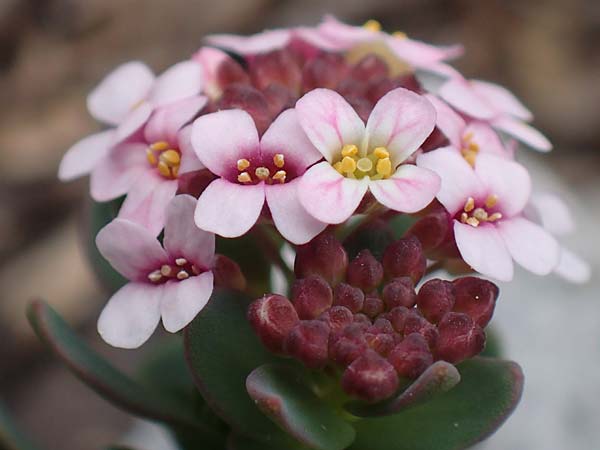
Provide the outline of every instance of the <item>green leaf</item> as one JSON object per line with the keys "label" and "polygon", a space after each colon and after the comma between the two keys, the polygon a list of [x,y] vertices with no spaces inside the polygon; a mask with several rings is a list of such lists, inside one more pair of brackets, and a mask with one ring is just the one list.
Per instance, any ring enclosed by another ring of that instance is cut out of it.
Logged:
{"label": "green leaf", "polygon": [[395,398],[372,405],[356,402],[346,405],[346,409],[351,413],[359,417],[380,416],[395,414],[406,409],[415,407],[432,400],[437,396],[448,391],[457,385],[461,379],[459,372],[453,365],[443,361],[439,361],[433,364]]}
{"label": "green leaf", "polygon": [[502,340],[500,334],[496,328],[492,326],[488,325],[485,330],[486,334],[486,338],[485,347],[480,356],[495,358],[501,358],[504,354],[504,350]]}
{"label": "green leaf", "polygon": [[212,409],[240,435],[253,438],[267,443],[280,444],[282,449],[293,444],[293,440],[259,410],[246,391],[245,380],[254,369],[262,364],[283,361],[266,349],[255,335],[246,318],[246,310],[250,300],[246,295],[236,292],[216,289],[207,305],[190,325],[185,329],[184,338],[187,360],[198,388]]}
{"label": "green leaf", "polygon": [[77,377],[103,397],[121,408],[141,417],[163,422],[177,428],[194,430],[202,434],[208,442],[223,442],[224,438],[217,431],[203,423],[201,417],[190,402],[178,402],[170,396],[136,382],[116,369],[91,349],[73,332],[59,315],[46,304],[38,301],[31,304],[28,309],[28,318],[38,337],[54,354],[60,358]]}
{"label": "green leaf", "polygon": [[514,362],[479,357],[458,365],[462,381],[453,389],[438,396],[426,403],[391,416],[361,420],[354,424],[358,435],[350,450],[456,450],[466,449],[489,436],[506,420],[516,406],[521,396],[523,384],[523,377],[520,367]]}
{"label": "green leaf", "polygon": [[323,450],[342,450],[353,442],[355,435],[355,430],[349,424],[338,415],[331,405],[318,398],[308,387],[309,381],[302,370],[277,364],[267,364],[256,369],[247,377],[246,386],[249,394],[263,412],[299,441],[311,448]]}
{"label": "green leaf", "polygon": [[[270,446],[262,442],[244,437],[235,434],[231,434],[227,441],[227,445],[226,450],[283,450],[278,445]],[[286,447],[286,450],[294,450],[294,447]]]}
{"label": "green leaf", "polygon": [[40,450],[18,427],[14,422],[10,414],[2,404],[0,404],[0,449],[5,450]]}

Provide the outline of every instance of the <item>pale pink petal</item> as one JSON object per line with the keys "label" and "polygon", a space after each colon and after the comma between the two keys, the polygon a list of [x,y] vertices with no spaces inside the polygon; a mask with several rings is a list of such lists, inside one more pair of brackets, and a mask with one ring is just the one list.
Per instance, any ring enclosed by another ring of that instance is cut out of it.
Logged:
{"label": "pale pink petal", "polygon": [[400,212],[413,213],[421,210],[431,202],[439,191],[441,184],[440,177],[432,171],[424,168],[407,164],[400,166],[390,179],[383,180],[371,181],[369,189],[375,198],[382,204],[389,208]]}
{"label": "pale pink petal", "polygon": [[321,154],[312,144],[303,130],[298,120],[297,112],[293,109],[288,109],[279,115],[264,134],[260,142],[261,152],[264,158],[270,158],[274,155],[279,153],[284,155],[285,167],[290,163],[301,173],[309,166],[313,164],[322,158]]}
{"label": "pale pink petal", "polygon": [[438,95],[453,107],[472,117],[484,120],[488,120],[497,116],[498,111],[476,92],[471,85],[469,81],[461,78],[453,78],[446,82],[439,90]]}
{"label": "pale pink petal", "polygon": [[440,130],[449,140],[452,145],[458,148],[460,148],[462,144],[462,140],[466,124],[464,120],[449,106],[434,95],[428,94],[426,97],[434,107],[436,111],[436,125]]}
{"label": "pale pink petal", "polygon": [[163,325],[166,330],[172,333],[178,332],[191,322],[204,307],[208,302],[212,294],[214,285],[213,273],[209,271],[196,276],[193,276],[185,280],[176,282],[168,282],[160,306]]}
{"label": "pale pink petal", "polygon": [[399,58],[414,67],[420,68],[422,67],[426,68],[430,65],[442,61],[456,58],[460,56],[464,53],[464,48],[460,45],[441,47],[435,46],[416,40],[405,38],[400,38],[392,36],[386,39],[386,43]]}
{"label": "pale pink petal", "polygon": [[178,144],[177,139],[178,132],[186,124],[206,105],[207,98],[203,96],[195,96],[187,99],[181,100],[155,110],[148,122],[144,130],[144,134],[145,140],[149,143],[164,141],[176,146]]}
{"label": "pale pink petal", "polygon": [[102,202],[112,200],[126,194],[131,188],[136,181],[142,174],[151,169],[146,157],[146,153],[147,145],[139,143],[123,143],[116,147],[112,148],[108,154],[102,160],[97,163],[92,171],[90,181],[90,189],[92,198],[97,201]]}
{"label": "pale pink petal", "polygon": [[370,179],[366,178],[359,180],[346,178],[341,175],[327,162],[321,162],[312,167],[302,176],[297,192],[302,205],[308,213],[321,222],[332,224],[342,223],[354,213],[368,189]]}
{"label": "pale pink petal", "polygon": [[136,182],[130,190],[119,212],[118,217],[132,221],[137,223],[148,229],[155,236],[159,234],[163,228],[166,220],[166,207],[175,195],[178,187],[178,181],[164,178],[159,174],[153,171],[147,171]]}
{"label": "pale pink petal", "polygon": [[525,207],[529,200],[531,193],[531,178],[526,168],[514,161],[488,154],[479,154],[476,159],[475,172],[488,189],[488,194],[495,194],[498,198],[498,203],[500,211],[505,217],[510,217],[520,213]]}
{"label": "pale pink petal", "polygon": [[344,144],[353,144],[361,147],[365,134],[365,125],[353,108],[341,95],[334,91],[326,89],[316,89],[304,95],[296,104],[296,109],[300,123],[311,142],[330,163],[340,156],[340,152]]}
{"label": "pale pink petal", "polygon": [[504,117],[500,117],[492,121],[492,126],[538,151],[547,152],[552,149],[552,144],[544,135],[534,128],[527,124],[515,119],[506,116]]}
{"label": "pale pink petal", "polygon": [[149,101],[154,107],[158,107],[197,95],[201,92],[203,83],[202,76],[202,68],[198,62],[189,60],[178,63],[172,66],[157,78],[153,86],[149,97]]}
{"label": "pale pink petal", "polygon": [[339,21],[329,14],[317,28],[318,32],[328,41],[330,50],[346,50],[355,45],[360,43],[384,39],[383,33],[370,30],[364,27],[348,25]]}
{"label": "pale pink petal", "polygon": [[591,268],[589,264],[571,251],[563,247],[562,247],[558,265],[555,267],[554,272],[569,282],[581,284],[589,281],[591,277]]}
{"label": "pale pink petal", "polygon": [[250,55],[268,52],[285,47],[289,41],[291,35],[291,31],[287,29],[278,29],[274,30],[269,30],[250,36],[240,36],[229,34],[214,34],[206,37],[206,42],[212,45],[238,53],[242,55]]}
{"label": "pale pink petal", "polygon": [[251,116],[243,110],[224,110],[202,116],[194,121],[191,138],[192,145],[200,161],[212,172],[218,175],[230,178],[237,176],[237,161],[242,158],[260,164],[259,157],[259,139],[255,124]]}
{"label": "pale pink petal", "polygon": [[560,252],[560,248],[557,242],[549,233],[539,226],[521,217],[515,217],[508,220],[500,220],[497,224],[498,230],[504,240],[508,250],[516,262],[528,270],[539,275],[547,275],[556,267],[559,261]]}
{"label": "pale pink petal", "polygon": [[575,230],[575,223],[572,215],[565,201],[558,196],[550,193],[545,193],[541,194],[533,194],[530,200],[530,206],[534,209],[533,214],[534,221],[540,224],[545,229],[554,235],[559,236],[571,233]]}
{"label": "pale pink petal", "polygon": [[70,148],[63,157],[59,167],[58,176],[61,181],[69,181],[85,175],[89,174],[99,161],[107,155],[114,141],[114,130],[107,130],[102,132],[96,133],[88,136],[79,141]]}
{"label": "pale pink petal", "polygon": [[138,61],[132,61],[118,67],[105,77],[103,81],[89,94],[87,101],[87,107],[93,117],[102,122],[113,125],[119,125],[136,105],[143,101],[150,90],[155,79],[151,70],[144,64]]}
{"label": "pale pink petal", "polygon": [[471,137],[471,141],[474,142],[482,153],[491,154],[506,158],[511,158],[510,152],[504,148],[500,139],[496,132],[486,123],[478,121],[473,121],[468,124],[464,130],[464,137],[469,136]]}
{"label": "pale pink petal", "polygon": [[195,198],[189,195],[177,195],[170,203],[167,209],[167,214],[164,239],[163,243],[165,248],[171,257],[176,258],[184,258],[201,268],[206,269],[212,266],[215,250],[215,235],[198,228],[194,221],[194,213],[197,202]]}
{"label": "pale pink petal", "polygon": [[513,265],[511,256],[499,232],[493,225],[487,224],[482,224],[476,228],[469,225],[454,221],[454,231],[456,243],[462,258],[468,265],[481,274],[495,278],[501,281],[511,281],[513,276]]}
{"label": "pale pink petal", "polygon": [[127,115],[125,117],[120,125],[116,129],[116,135],[115,140],[119,142],[124,141],[138,131],[146,124],[152,113],[153,109],[152,105],[146,101],[137,106]]}
{"label": "pale pink petal", "polygon": [[98,320],[97,329],[104,341],[115,347],[129,349],[139,348],[152,335],[160,320],[160,305],[163,292],[163,286],[156,286],[144,283],[128,283],[113,295],[104,308]]}
{"label": "pale pink petal", "polygon": [[266,200],[270,210],[275,226],[283,237],[294,244],[299,245],[306,243],[326,228],[327,224],[320,222],[307,213],[303,206],[302,206],[298,197],[297,190],[300,183],[299,178],[286,183],[278,185],[276,184],[265,187]]}
{"label": "pale pink petal", "polygon": [[298,27],[293,29],[293,36],[308,44],[321,50],[330,51],[335,51],[339,49],[339,44],[335,40],[323,33],[318,28],[304,27]]}
{"label": "pale pink petal", "polygon": [[201,229],[229,238],[238,237],[249,231],[256,222],[261,212],[265,199],[264,184],[246,185],[235,184],[223,179],[216,179],[200,195],[195,212],[195,222]]}
{"label": "pale pink petal", "polygon": [[425,97],[403,88],[398,88],[389,92],[378,101],[370,115],[366,127],[366,131],[368,138],[368,148],[385,147],[390,153],[392,162],[395,167],[416,151],[434,129],[436,121],[436,112],[434,107]]}
{"label": "pale pink petal", "polygon": [[471,86],[479,96],[485,98],[488,103],[494,106],[494,108],[507,114],[526,121],[530,121],[533,117],[531,112],[507,89],[499,85],[485,81],[477,80],[470,80]]}
{"label": "pale pink petal", "polygon": [[192,125],[188,125],[183,128],[180,131],[177,138],[181,155],[180,167],[178,172],[181,176],[186,173],[200,170],[206,167],[201,163],[196,154],[192,145],[191,138],[193,126]]}
{"label": "pale pink petal", "polygon": [[484,194],[484,187],[469,164],[464,159],[453,147],[446,147],[419,155],[417,159],[417,166],[431,170],[441,177],[441,188],[436,197],[448,211],[452,215],[463,209],[466,200],[470,197],[477,198]]}
{"label": "pale pink petal", "polygon": [[155,236],[139,224],[117,218],[101,229],[96,238],[96,244],[101,254],[112,266],[116,270],[126,278],[133,281],[147,281],[148,274],[163,264],[167,259],[166,253]]}
{"label": "pale pink petal", "polygon": [[203,47],[192,56],[191,58],[199,62],[203,72],[204,87],[203,92],[212,99],[216,99],[220,97],[222,90],[219,79],[219,68],[223,62],[234,60],[225,52],[215,48],[209,47]]}

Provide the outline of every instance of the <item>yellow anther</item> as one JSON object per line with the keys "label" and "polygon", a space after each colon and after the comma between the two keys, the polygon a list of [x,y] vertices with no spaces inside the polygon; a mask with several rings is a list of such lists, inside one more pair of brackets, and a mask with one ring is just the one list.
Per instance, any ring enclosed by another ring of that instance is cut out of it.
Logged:
{"label": "yellow anther", "polygon": [[176,279],[183,280],[189,278],[190,275],[184,270],[182,270],[178,272],[176,276],[178,278]]}
{"label": "yellow anther", "polygon": [[478,153],[480,149],[478,144],[473,141],[470,141],[468,145],[466,150]]}
{"label": "yellow anther", "polygon": [[391,161],[388,156],[385,158],[379,159],[377,162],[376,168],[376,172],[383,177],[388,177],[390,176],[392,171],[392,166]]}
{"label": "yellow anther", "polygon": [[342,156],[345,157],[354,156],[358,154],[358,148],[356,145],[352,144],[348,144],[344,145],[341,151]]}
{"label": "yellow anther", "polygon": [[496,205],[498,200],[498,196],[494,194],[492,194],[488,196],[485,202],[485,206],[488,208],[491,208],[495,206]]}
{"label": "yellow anther", "polygon": [[278,168],[280,168],[284,167],[285,163],[284,155],[279,153],[273,156],[273,161],[274,165]]}
{"label": "yellow anther", "polygon": [[392,36],[398,39],[407,39],[407,34],[403,32],[399,31],[396,31],[392,33]]}
{"label": "yellow anther", "polygon": [[177,258],[175,261],[176,265],[179,266],[183,266],[187,264],[187,260],[184,258]]}
{"label": "yellow anther", "polygon": [[369,20],[363,24],[363,28],[367,29],[369,31],[376,32],[380,32],[382,28],[381,24],[377,21],[372,19],[370,20]]}
{"label": "yellow anther", "polygon": [[160,281],[162,279],[162,275],[160,271],[158,270],[156,270],[148,274],[148,278],[150,281],[155,283]]}
{"label": "yellow anther", "polygon": [[146,152],[147,159],[150,165],[155,166],[156,166],[157,162],[157,160],[156,156],[152,150],[153,149],[148,148]]}
{"label": "yellow anther", "polygon": [[389,153],[385,147],[377,147],[373,150],[373,154],[379,159],[389,158],[390,154]]}
{"label": "yellow anther", "polygon": [[473,139],[474,135],[474,133],[472,131],[468,131],[470,132],[465,133],[463,137],[463,141],[468,142],[469,142]]}
{"label": "yellow anther", "polygon": [[237,162],[237,168],[239,171],[243,171],[247,169],[250,165],[250,162],[246,159],[239,159]]}
{"label": "yellow anther", "polygon": [[172,174],[168,165],[163,161],[159,161],[157,165],[158,170],[160,174],[164,177],[168,178],[172,176]]}
{"label": "yellow anther", "polygon": [[469,212],[473,210],[475,205],[474,198],[470,197],[469,197],[466,202],[464,207],[464,211],[467,212]]}
{"label": "yellow anther", "polygon": [[164,141],[157,141],[150,146],[152,150],[157,151],[163,151],[168,149],[170,145],[169,144],[168,142]]}
{"label": "yellow anther", "polygon": [[178,165],[171,167],[171,173],[173,178],[177,178],[178,177],[178,173],[180,166]]}
{"label": "yellow anther", "polygon": [[479,220],[473,217],[470,217],[466,219],[466,223],[469,225],[473,227],[478,227],[480,223]]}
{"label": "yellow anther", "polygon": [[487,221],[488,219],[488,215],[487,211],[482,208],[476,208],[473,212],[473,217],[479,221],[481,222],[483,221]]}
{"label": "yellow anther", "polygon": [[346,156],[342,159],[340,168],[342,173],[348,173],[346,174],[352,173],[356,170],[357,166],[356,162],[353,158],[349,156]]}
{"label": "yellow anther", "polygon": [[243,183],[251,182],[252,180],[250,175],[246,172],[243,172],[239,174],[237,178],[238,182]]}
{"label": "yellow anther", "polygon": [[160,158],[160,160],[165,162],[166,163],[170,166],[174,166],[178,164],[179,164],[181,159],[179,154],[176,150],[170,149],[161,153]]}
{"label": "yellow anther", "polygon": [[463,157],[467,162],[470,166],[474,167],[476,163],[477,152],[475,152],[471,150],[466,149],[461,152]]}
{"label": "yellow anther", "polygon": [[342,166],[342,162],[340,161],[337,162],[333,164],[333,168],[340,173],[343,174]]}
{"label": "yellow anther", "polygon": [[462,223],[466,223],[468,218],[468,214],[465,212],[463,212],[460,219]]}
{"label": "yellow anther", "polygon": [[260,180],[265,180],[269,178],[270,172],[266,167],[258,167],[257,169],[256,167],[255,173],[256,177]]}
{"label": "yellow anther", "polygon": [[272,179],[275,180],[276,180],[283,184],[284,183],[285,183],[287,173],[283,170],[279,170],[273,175]]}
{"label": "yellow anther", "polygon": [[367,157],[363,157],[356,162],[356,167],[357,167],[359,171],[366,173],[371,171],[373,167],[373,162],[368,158]]}
{"label": "yellow anther", "polygon": [[160,272],[163,276],[167,277],[172,276],[172,272],[173,270],[171,266],[166,264],[161,266]]}
{"label": "yellow anther", "polygon": [[501,219],[503,217],[501,213],[497,212],[492,214],[488,217],[488,221],[490,222],[494,222]]}

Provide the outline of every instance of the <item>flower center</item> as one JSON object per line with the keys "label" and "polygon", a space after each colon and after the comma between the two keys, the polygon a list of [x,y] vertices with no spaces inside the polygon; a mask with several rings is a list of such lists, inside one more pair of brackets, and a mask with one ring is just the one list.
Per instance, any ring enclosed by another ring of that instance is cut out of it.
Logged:
{"label": "flower center", "polygon": [[498,201],[498,197],[494,194],[490,194],[486,199],[483,206],[476,206],[474,198],[470,197],[467,200],[464,206],[463,211],[460,215],[460,221],[473,227],[478,227],[483,222],[496,222],[502,218],[502,214],[499,212],[492,212]]}
{"label": "flower center", "polygon": [[237,169],[238,170],[237,181],[242,184],[255,184],[262,181],[268,184],[285,183],[288,173],[284,170],[285,164],[285,158],[283,154],[278,153],[273,156],[273,166],[270,170],[267,166],[261,166],[257,167],[252,170],[251,164],[249,160],[244,158],[237,160]]}
{"label": "flower center", "polygon": [[479,145],[473,141],[474,134],[471,132],[464,134],[462,141],[461,153],[464,159],[473,167],[475,166],[476,158],[480,150]]}
{"label": "flower center", "polygon": [[385,147],[377,147],[369,154],[361,157],[358,153],[358,147],[353,144],[348,144],[343,147],[341,151],[341,159],[332,165],[341,174],[348,178],[361,179],[367,176],[374,180],[390,178],[392,172],[392,165],[389,153]]}
{"label": "flower center", "polygon": [[178,149],[172,148],[168,142],[164,141],[158,141],[149,146],[146,151],[147,159],[150,165],[157,168],[159,173],[164,177],[170,179],[176,179],[178,175],[181,159],[180,151]]}
{"label": "flower center", "polygon": [[154,284],[161,284],[171,280],[176,280],[181,281],[189,278],[189,277],[201,274],[204,270],[189,262],[183,257],[176,258],[174,264],[163,264],[160,268],[149,273],[147,277],[150,282]]}

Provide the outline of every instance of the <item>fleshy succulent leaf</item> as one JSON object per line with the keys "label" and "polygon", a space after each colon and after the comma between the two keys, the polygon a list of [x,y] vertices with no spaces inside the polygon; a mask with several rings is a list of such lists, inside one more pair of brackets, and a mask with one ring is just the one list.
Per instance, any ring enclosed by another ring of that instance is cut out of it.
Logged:
{"label": "fleshy succulent leaf", "polygon": [[[260,441],[240,436],[232,433],[228,438],[227,443],[226,450],[280,450],[281,448],[278,444],[271,446]],[[306,447],[300,446],[295,446],[289,445],[285,447],[288,450],[301,450],[306,449]]]}
{"label": "fleshy succulent leaf", "polygon": [[351,425],[339,416],[332,406],[319,399],[308,387],[308,381],[303,371],[289,366],[271,364],[261,366],[253,371],[246,380],[246,386],[249,394],[263,412],[298,440],[311,448],[325,450],[342,450],[352,443],[355,436],[355,432]]}
{"label": "fleshy succulent leaf", "polygon": [[523,377],[521,369],[516,363],[497,359],[478,357],[458,365],[462,380],[456,387],[417,407],[406,409],[394,415],[384,417],[364,419],[355,423],[357,437],[350,450],[460,450],[468,448],[492,434],[505,421],[516,406],[521,396],[523,385]]}
{"label": "fleshy succulent leaf", "polygon": [[454,387],[459,383],[461,378],[459,372],[453,365],[443,361],[438,361],[430,366],[415,380],[410,384],[395,397],[389,400],[372,405],[356,402],[346,405],[346,409],[354,415],[362,417],[391,415],[410,408],[416,407],[433,399],[437,396],[448,391]]}

